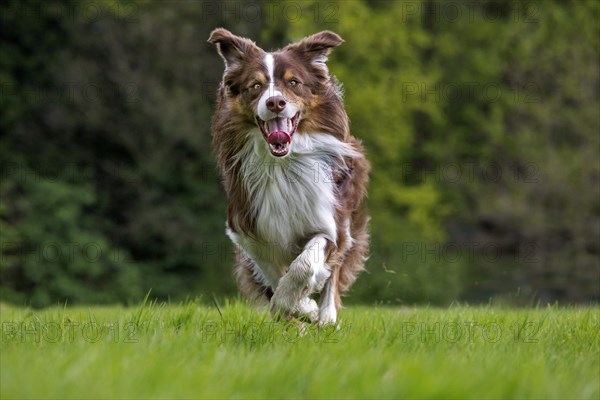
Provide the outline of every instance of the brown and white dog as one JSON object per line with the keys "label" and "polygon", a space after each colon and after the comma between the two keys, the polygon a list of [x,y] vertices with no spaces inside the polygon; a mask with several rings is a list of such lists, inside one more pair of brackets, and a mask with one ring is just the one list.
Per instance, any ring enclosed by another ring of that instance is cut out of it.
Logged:
{"label": "brown and white dog", "polygon": [[[337,34],[329,31],[321,32],[274,52],[265,52],[249,39],[241,38],[219,27],[212,32],[208,41],[215,44],[225,63],[223,79],[219,87],[216,110],[212,122],[213,143],[228,199],[227,233],[236,246],[236,263],[235,276],[241,292],[249,297],[270,302],[271,314],[289,317],[303,317],[324,324],[335,323],[341,302],[340,294],[349,289],[363,267],[368,250],[367,214],[364,207],[369,167],[360,142],[350,134],[348,118],[344,108],[340,84],[331,76],[325,63],[330,50],[344,42]],[[310,297],[320,291],[319,304]]]}

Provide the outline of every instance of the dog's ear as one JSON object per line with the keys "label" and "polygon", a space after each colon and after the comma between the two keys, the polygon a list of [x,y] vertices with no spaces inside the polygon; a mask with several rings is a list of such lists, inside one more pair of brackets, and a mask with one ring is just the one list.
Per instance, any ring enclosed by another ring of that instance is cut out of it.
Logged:
{"label": "dog's ear", "polygon": [[209,36],[208,42],[216,45],[218,52],[224,61],[226,70],[241,63],[245,58],[259,50],[255,43],[248,39],[237,36],[223,28],[215,28]]}
{"label": "dog's ear", "polygon": [[312,64],[326,69],[325,63],[332,49],[345,41],[337,34],[331,31],[323,31],[308,37],[297,43],[287,46],[288,50],[297,52],[304,58],[309,60]]}

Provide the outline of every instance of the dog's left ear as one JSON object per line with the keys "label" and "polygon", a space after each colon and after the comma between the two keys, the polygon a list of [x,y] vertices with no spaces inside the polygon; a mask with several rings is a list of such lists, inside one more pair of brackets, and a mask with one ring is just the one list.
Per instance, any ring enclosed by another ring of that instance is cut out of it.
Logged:
{"label": "dog's left ear", "polygon": [[226,70],[239,65],[248,57],[250,57],[260,50],[256,46],[251,40],[237,36],[223,28],[217,28],[212,31],[210,36],[208,42],[216,45],[218,53],[221,56],[225,63]]}
{"label": "dog's left ear", "polygon": [[308,59],[312,64],[326,69],[325,63],[329,55],[333,48],[338,46],[345,41],[337,34],[331,31],[323,31],[306,38],[299,42],[288,46],[286,49],[297,52],[303,57]]}

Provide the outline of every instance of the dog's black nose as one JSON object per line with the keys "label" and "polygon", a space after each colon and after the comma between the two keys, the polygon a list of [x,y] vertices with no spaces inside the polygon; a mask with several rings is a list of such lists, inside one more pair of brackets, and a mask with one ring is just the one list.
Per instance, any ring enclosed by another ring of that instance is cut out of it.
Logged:
{"label": "dog's black nose", "polygon": [[273,112],[274,113],[278,113],[284,110],[286,105],[286,102],[283,96],[275,96],[269,97],[266,101],[266,105],[269,111]]}

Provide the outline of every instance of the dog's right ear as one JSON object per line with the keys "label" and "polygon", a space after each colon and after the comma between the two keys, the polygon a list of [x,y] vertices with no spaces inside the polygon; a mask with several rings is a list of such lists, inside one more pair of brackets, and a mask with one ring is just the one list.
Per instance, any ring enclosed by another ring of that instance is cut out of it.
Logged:
{"label": "dog's right ear", "polygon": [[218,52],[224,61],[226,70],[241,63],[245,58],[254,53],[258,49],[254,42],[248,39],[237,36],[233,34],[229,31],[223,28],[215,28],[212,32],[208,40],[208,42],[216,45]]}

